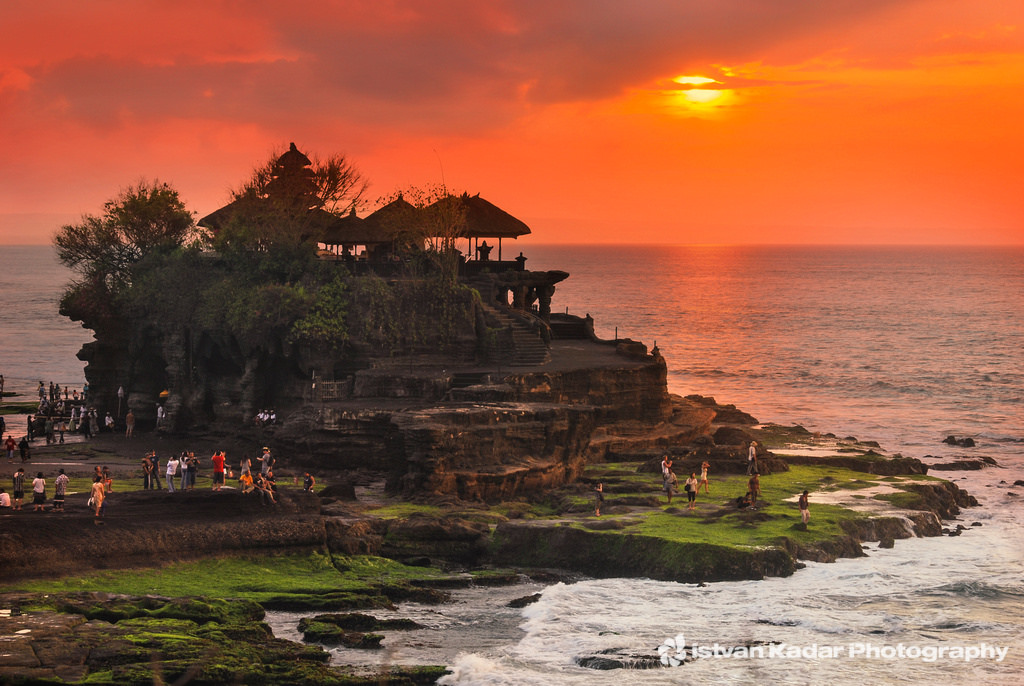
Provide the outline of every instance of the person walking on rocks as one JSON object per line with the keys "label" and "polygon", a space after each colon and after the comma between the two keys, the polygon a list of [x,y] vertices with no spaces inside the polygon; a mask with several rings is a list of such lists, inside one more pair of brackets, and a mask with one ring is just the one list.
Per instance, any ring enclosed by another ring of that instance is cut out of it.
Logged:
{"label": "person walking on rocks", "polygon": [[149,490],[152,486],[153,465],[148,453],[142,460],[143,478],[143,490]]}
{"label": "person walking on rocks", "polygon": [[603,483],[599,483],[595,489],[595,516],[600,517],[600,511],[604,500],[603,489]]}
{"label": "person walking on rocks", "polygon": [[33,511],[38,512],[43,512],[46,498],[45,491],[45,487],[46,483],[42,472],[38,472],[36,477],[33,481]]}
{"label": "person walking on rocks", "polygon": [[185,491],[188,485],[188,453],[183,451],[179,459],[179,463],[181,471],[180,484],[180,490]]}
{"label": "person walking on rocks", "polygon": [[212,455],[211,460],[214,469],[213,474],[213,482],[212,491],[219,491],[224,486],[225,478],[225,465],[226,457],[223,451],[221,451]]}
{"label": "person walking on rocks", "polygon": [[167,462],[165,478],[166,476],[167,489],[169,493],[175,493],[174,482],[174,478],[176,474],[179,463],[178,459],[172,454]]}
{"label": "person walking on rocks", "polygon": [[101,476],[95,476],[91,491],[90,503],[94,509],[94,517],[99,518],[101,515],[101,511],[106,495],[106,489]]}
{"label": "person walking on rocks", "polygon": [[21,510],[24,497],[24,484],[25,472],[24,468],[19,468],[14,474],[12,481],[13,486],[12,491],[13,510]]}
{"label": "person walking on rocks", "polygon": [[13,436],[9,434],[7,438],[4,443],[4,448],[7,454],[8,462],[13,464],[15,452],[17,449],[17,444],[13,438]]}
{"label": "person walking on rocks", "polygon": [[64,512],[65,499],[67,486],[69,482],[69,478],[66,474],[64,469],[61,468],[55,480],[55,488],[53,504],[53,512]]}
{"label": "person walking on rocks", "polygon": [[671,504],[672,496],[677,484],[677,478],[673,471],[670,468],[664,477],[663,487],[666,493],[668,504]]}
{"label": "person walking on rocks", "polygon": [[760,487],[759,476],[757,472],[755,472],[748,481],[748,485],[752,500],[752,505],[756,505],[757,502],[760,496]]}
{"label": "person walking on rocks", "polygon": [[798,500],[798,506],[800,510],[802,522],[805,527],[808,523],[809,519],[809,495],[807,490],[804,490]]}
{"label": "person walking on rocks", "polygon": [[709,462],[704,461],[701,466],[701,470],[700,477],[698,483],[698,492],[699,490],[699,486],[703,485],[705,489],[705,493],[708,494],[709,493],[708,470],[710,466]]}
{"label": "person walking on rocks", "polygon": [[262,457],[260,458],[262,463],[261,470],[261,475],[265,477],[271,470],[275,463],[275,461],[269,448],[270,447],[264,447]]}
{"label": "person walking on rocks", "polygon": [[695,472],[691,472],[691,476],[685,481],[684,488],[687,494],[688,500],[688,510],[692,512],[696,509],[695,499],[698,487],[698,481]]}
{"label": "person walking on rocks", "polygon": [[757,459],[757,445],[756,441],[751,441],[748,451],[748,463],[747,476],[758,472]]}
{"label": "person walking on rocks", "polygon": [[154,489],[161,489],[162,487],[160,480],[160,469],[159,458],[155,450],[151,452],[151,457],[153,468],[152,476]]}
{"label": "person walking on rocks", "polygon": [[198,472],[198,465],[199,461],[193,452],[189,452],[187,465],[188,479],[188,483],[187,490],[193,490],[196,483]]}
{"label": "person walking on rocks", "polygon": [[252,468],[253,470],[253,461],[249,459],[249,455],[244,455],[239,463],[239,481],[242,482],[246,480],[247,475],[249,478],[249,483],[252,483],[253,477]]}

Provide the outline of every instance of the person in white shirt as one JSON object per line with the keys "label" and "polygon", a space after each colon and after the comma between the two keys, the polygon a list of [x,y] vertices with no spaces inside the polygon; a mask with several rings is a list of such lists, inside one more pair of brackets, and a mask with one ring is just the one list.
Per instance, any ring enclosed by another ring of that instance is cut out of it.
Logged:
{"label": "person in white shirt", "polygon": [[177,469],[179,465],[179,460],[172,455],[168,460],[166,466],[166,475],[167,489],[169,493],[175,492],[174,483],[174,477],[177,472]]}

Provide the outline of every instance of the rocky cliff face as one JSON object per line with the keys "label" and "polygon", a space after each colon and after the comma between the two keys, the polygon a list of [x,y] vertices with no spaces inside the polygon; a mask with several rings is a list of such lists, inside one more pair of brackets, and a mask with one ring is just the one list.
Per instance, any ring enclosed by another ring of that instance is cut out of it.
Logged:
{"label": "rocky cliff face", "polygon": [[562,485],[576,479],[588,460],[609,458],[617,451],[644,449],[692,438],[708,431],[715,412],[669,396],[666,389],[664,360],[654,355],[639,359],[623,359],[623,364],[583,369],[520,372],[500,377],[499,382],[452,389],[452,376],[442,372],[434,376],[407,372],[391,376],[380,370],[357,374],[351,386],[353,396],[342,401],[307,407],[291,415],[275,436],[319,469],[369,469],[386,473],[388,490],[409,497],[448,495],[462,499],[493,502]]}

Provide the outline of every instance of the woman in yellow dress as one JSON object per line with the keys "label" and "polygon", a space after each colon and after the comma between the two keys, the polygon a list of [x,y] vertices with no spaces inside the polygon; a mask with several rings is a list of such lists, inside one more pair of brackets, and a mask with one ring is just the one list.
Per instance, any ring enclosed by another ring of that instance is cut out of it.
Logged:
{"label": "woman in yellow dress", "polygon": [[91,499],[94,509],[96,518],[100,516],[100,510],[106,494],[106,488],[103,480],[101,476],[95,476],[93,484],[91,488]]}

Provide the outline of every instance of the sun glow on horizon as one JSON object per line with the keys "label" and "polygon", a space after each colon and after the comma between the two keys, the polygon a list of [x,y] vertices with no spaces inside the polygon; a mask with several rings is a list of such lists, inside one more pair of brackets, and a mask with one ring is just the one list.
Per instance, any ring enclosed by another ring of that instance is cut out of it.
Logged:
{"label": "sun glow on horizon", "polygon": [[691,114],[708,114],[720,109],[730,101],[733,91],[727,88],[699,87],[711,84],[721,84],[722,82],[712,78],[698,75],[681,75],[671,79],[672,83],[677,84],[683,87],[670,89],[664,92],[679,108]]}
{"label": "sun glow on horizon", "polygon": [[720,83],[716,80],[708,77],[698,76],[677,76],[672,80],[676,83],[683,85],[702,85],[710,83]]}

